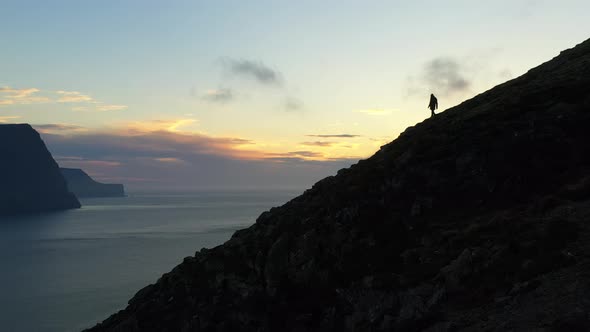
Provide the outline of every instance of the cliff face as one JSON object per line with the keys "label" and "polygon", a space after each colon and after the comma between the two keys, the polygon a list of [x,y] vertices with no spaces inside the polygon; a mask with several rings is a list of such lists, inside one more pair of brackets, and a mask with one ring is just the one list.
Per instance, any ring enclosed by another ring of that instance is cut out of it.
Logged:
{"label": "cliff face", "polygon": [[212,249],[203,249],[136,294],[125,308],[91,330],[96,331],[373,331],[590,330],[590,178],[590,39],[523,75],[410,128],[370,158],[321,181],[292,201],[263,213],[252,227],[236,232],[227,243]]}
{"label": "cliff face", "polygon": [[62,168],[60,170],[66,181],[69,189],[71,191],[78,197],[121,197],[125,196],[123,184],[106,184],[100,183],[94,180],[86,173],[82,169]]}
{"label": "cliff face", "polygon": [[30,126],[26,124],[2,124],[0,128],[0,155],[2,159],[0,163],[0,215],[40,212],[45,211],[75,208],[79,208],[80,204],[75,196],[68,191],[65,181],[60,172],[57,164],[54,160],[37,132]]}

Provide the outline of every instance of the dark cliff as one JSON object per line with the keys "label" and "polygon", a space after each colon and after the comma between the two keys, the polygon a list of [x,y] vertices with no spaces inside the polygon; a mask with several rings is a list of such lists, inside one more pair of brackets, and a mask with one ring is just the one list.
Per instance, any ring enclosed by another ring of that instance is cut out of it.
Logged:
{"label": "dark cliff", "polygon": [[59,168],[37,132],[27,124],[2,124],[0,128],[0,155],[2,159],[0,163],[0,215],[41,212],[46,211],[76,208],[80,207],[78,200],[67,188],[66,183],[60,172]]}
{"label": "dark cliff", "polygon": [[104,184],[96,181],[81,169],[65,168],[60,168],[61,172],[67,183],[69,190],[73,192],[78,197],[121,197],[125,196],[123,184]]}
{"label": "dark cliff", "polygon": [[520,77],[498,86],[405,131],[398,139],[382,147],[375,155],[316,183],[311,189],[282,206],[263,213],[252,227],[236,232],[227,243],[212,249],[202,249],[135,295],[126,308],[90,330],[95,331],[437,331],[525,330],[554,331],[590,330],[590,170],[590,39]]}

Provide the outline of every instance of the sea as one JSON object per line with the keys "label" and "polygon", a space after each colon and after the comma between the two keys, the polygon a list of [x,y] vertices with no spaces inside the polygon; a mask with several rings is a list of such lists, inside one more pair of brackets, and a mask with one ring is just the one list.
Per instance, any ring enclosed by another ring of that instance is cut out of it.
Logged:
{"label": "sea", "polygon": [[138,290],[154,282],[162,275],[203,247],[210,248],[221,244],[230,238],[234,231],[247,227],[255,222],[256,217],[273,206],[279,206],[300,194],[302,190],[228,190],[222,191],[169,192],[165,193],[145,192],[129,193],[127,197],[81,199],[82,208],[73,210],[18,217],[7,217],[0,219],[0,330],[15,332],[60,332],[79,331],[92,326],[126,306],[127,302]]}

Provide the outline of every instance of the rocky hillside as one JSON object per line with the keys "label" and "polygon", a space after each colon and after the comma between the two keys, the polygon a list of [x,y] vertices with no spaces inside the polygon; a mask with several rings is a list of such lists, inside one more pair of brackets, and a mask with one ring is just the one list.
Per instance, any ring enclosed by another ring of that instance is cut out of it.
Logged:
{"label": "rocky hillside", "polygon": [[590,329],[590,131],[590,39],[520,77],[500,85],[409,129],[368,159],[323,180],[292,201],[263,213],[252,227],[236,232],[228,242],[215,248],[199,250],[153,284],[139,291],[124,308],[90,331],[483,331],[529,330],[548,331],[580,331]]}
{"label": "rocky hillside", "polygon": [[80,204],[75,196],[68,191],[65,181],[60,172],[57,164],[54,160],[37,132],[30,126],[26,124],[2,124],[0,128],[0,154],[1,158],[0,165],[0,215],[28,213],[75,208],[79,208]]}
{"label": "rocky hillside", "polygon": [[106,184],[98,182],[93,179],[81,169],[67,168],[61,168],[60,170],[66,181],[69,189],[78,197],[82,198],[85,197],[121,197],[125,196],[124,187],[122,184]]}

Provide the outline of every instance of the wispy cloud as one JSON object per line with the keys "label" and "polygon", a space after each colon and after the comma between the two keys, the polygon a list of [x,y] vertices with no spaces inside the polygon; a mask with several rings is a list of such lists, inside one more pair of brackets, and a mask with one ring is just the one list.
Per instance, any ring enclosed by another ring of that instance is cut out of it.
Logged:
{"label": "wispy cloud", "polygon": [[327,147],[330,147],[334,145],[335,144],[334,142],[318,141],[314,141],[312,142],[303,142],[299,144],[306,146]]}
{"label": "wispy cloud", "polygon": [[232,90],[227,88],[222,88],[218,89],[213,89],[207,90],[203,96],[202,97],[203,99],[211,102],[222,103],[228,102],[232,100],[234,98],[234,94]]}
{"label": "wispy cloud", "polygon": [[0,93],[8,94],[11,98],[18,99],[22,99],[27,97],[35,93],[40,91],[41,90],[35,88],[17,89],[9,87],[0,87]]}
{"label": "wispy cloud", "polygon": [[253,79],[262,84],[269,85],[281,85],[282,81],[279,73],[278,72],[259,61],[228,59],[224,59],[224,62],[231,73],[237,76]]}
{"label": "wispy cloud", "polygon": [[13,120],[20,118],[20,116],[0,116],[0,123],[4,123],[11,122]]}
{"label": "wispy cloud", "polygon": [[313,157],[317,158],[318,157],[322,157],[323,155],[322,153],[311,151],[292,151],[285,154],[290,156],[305,157],[311,158]]}
{"label": "wispy cloud", "polygon": [[171,132],[177,132],[180,130],[178,129],[196,122],[196,120],[194,119],[182,119],[174,122],[169,126],[166,129]]}
{"label": "wispy cloud", "polygon": [[87,106],[76,106],[71,108],[72,111],[81,112],[88,112],[97,111],[101,112],[110,111],[117,111],[124,110],[128,108],[128,106],[124,105],[115,105],[103,104],[99,102],[94,102]]}
{"label": "wispy cloud", "polygon": [[[280,103],[279,108],[290,112],[304,110],[304,101],[291,95],[285,84],[285,80],[280,71],[273,68],[260,61],[245,59],[226,58],[220,58],[220,63],[230,77],[237,77],[251,80],[265,86],[271,86],[280,88],[280,96],[283,100]],[[235,89],[224,88],[222,89],[216,89],[207,91],[202,97],[202,99],[213,102],[218,102],[223,103],[235,99]],[[224,85],[231,84],[231,81],[224,81]],[[193,87],[191,94],[196,95]],[[272,98],[276,95],[274,90]]]}
{"label": "wispy cloud", "polygon": [[61,90],[55,92],[60,96],[57,100],[58,103],[70,103],[85,104],[85,106],[76,106],[72,107],[72,111],[97,111],[101,112],[108,111],[117,111],[124,110],[128,108],[126,105],[108,104],[96,100],[92,97],[86,94],[76,91],[65,91]]}
{"label": "wispy cloud", "polygon": [[324,156],[321,152],[302,150],[304,151],[293,151],[282,153],[270,153],[266,155],[265,159],[269,160],[282,162],[296,160],[320,159],[324,157]]}
{"label": "wispy cloud", "polygon": [[56,102],[63,103],[71,103],[90,102],[95,100],[91,97],[80,92],[76,91],[67,91],[60,90],[55,92],[59,95],[59,97]]}
{"label": "wispy cloud", "polygon": [[154,160],[164,163],[179,164],[188,164],[183,160],[178,158],[172,157],[161,157],[159,158],[154,158]]}
{"label": "wispy cloud", "polygon": [[96,110],[101,111],[113,111],[124,110],[128,108],[126,105],[97,105],[96,108]]}
{"label": "wispy cloud", "polygon": [[37,94],[40,90],[36,88],[30,88],[18,89],[6,86],[4,87],[0,87],[0,105],[10,105],[25,104],[46,103],[51,102],[50,98],[43,96],[38,96]]}
{"label": "wispy cloud", "polygon": [[428,62],[425,67],[424,81],[433,89],[442,89],[443,93],[450,94],[450,93],[466,91],[472,83],[463,75],[463,68],[458,60],[450,57],[439,57]]}
{"label": "wispy cloud", "polygon": [[467,92],[472,85],[472,81],[468,79],[466,60],[462,61],[453,57],[442,56],[433,59],[425,63],[418,76],[408,77],[408,93],[411,95],[426,95],[433,93],[439,95],[448,96],[457,93]]}
{"label": "wispy cloud", "polygon": [[74,156],[55,156],[54,158],[61,166],[66,167],[74,167],[78,168],[95,167],[103,168],[118,167],[124,164],[118,161],[106,160],[99,160],[87,159],[82,157]]}
{"label": "wispy cloud", "polygon": [[42,133],[53,133],[64,134],[79,133],[88,131],[88,129],[84,127],[76,125],[69,124],[65,124],[33,124],[32,126],[38,131]]}
{"label": "wispy cloud", "polygon": [[345,134],[311,134],[305,136],[309,137],[328,138],[352,138],[361,137],[361,135]]}
{"label": "wispy cloud", "polygon": [[96,160],[83,160],[81,161],[87,165],[91,165],[105,167],[118,167],[122,165],[122,163],[118,161],[114,161]]}
{"label": "wispy cloud", "polygon": [[[110,111],[123,110],[128,107],[124,105],[108,104],[95,100],[92,96],[76,91],[67,91],[63,90],[53,91],[42,91],[36,88],[28,88],[18,89],[4,86],[6,87],[0,87],[0,106],[46,103],[72,104],[77,105],[72,107],[72,111]],[[43,95],[38,94],[43,93]]]}
{"label": "wispy cloud", "polygon": [[304,106],[302,101],[298,99],[291,97],[288,98],[287,97],[284,103],[284,106],[287,111],[297,111],[303,109]]}
{"label": "wispy cloud", "polygon": [[178,132],[182,128],[194,123],[199,122],[195,119],[191,118],[184,118],[180,119],[163,120],[161,119],[156,120],[140,121],[136,121],[125,124],[121,128],[131,133],[136,134],[146,133],[153,132]]}

